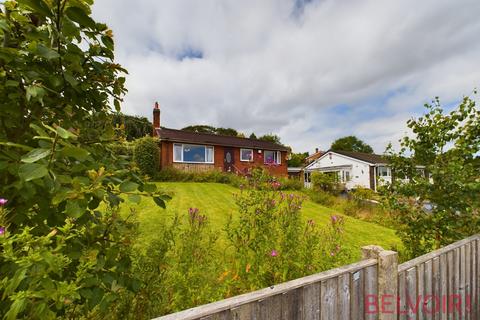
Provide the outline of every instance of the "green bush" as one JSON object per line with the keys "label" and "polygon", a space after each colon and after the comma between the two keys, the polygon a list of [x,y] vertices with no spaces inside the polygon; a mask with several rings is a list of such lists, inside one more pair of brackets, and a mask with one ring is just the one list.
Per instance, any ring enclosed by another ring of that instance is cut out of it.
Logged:
{"label": "green bush", "polygon": [[331,207],[334,206],[337,201],[337,197],[332,195],[329,193],[318,190],[314,190],[310,189],[306,191],[306,193],[313,202],[320,204],[327,207]]}
{"label": "green bush", "polygon": [[135,141],[134,148],[134,160],[139,169],[142,173],[151,177],[154,177],[158,171],[159,167],[160,151],[157,139],[150,137],[143,137]]}
{"label": "green bush", "polygon": [[338,182],[338,177],[332,174],[325,173],[319,172],[313,172],[311,175],[311,181],[314,189],[334,194],[338,194],[342,189],[342,185]]}

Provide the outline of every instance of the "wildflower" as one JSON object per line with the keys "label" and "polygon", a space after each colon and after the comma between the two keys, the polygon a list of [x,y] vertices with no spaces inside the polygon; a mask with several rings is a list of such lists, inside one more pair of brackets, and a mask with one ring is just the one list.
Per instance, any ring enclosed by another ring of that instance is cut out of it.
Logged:
{"label": "wildflower", "polygon": [[339,217],[335,215],[332,215],[331,218],[332,223],[336,223],[339,219]]}
{"label": "wildflower", "polygon": [[331,257],[335,256],[335,253],[334,252],[330,252],[330,256],[333,256]]}
{"label": "wildflower", "polygon": [[0,198],[0,206],[3,206],[7,204],[8,200],[3,198]]}
{"label": "wildflower", "polygon": [[251,269],[251,265],[248,263],[246,266],[246,269],[245,270],[247,274]]}
{"label": "wildflower", "polygon": [[5,227],[0,227],[0,236],[3,236],[4,235],[6,230]]}
{"label": "wildflower", "polygon": [[275,206],[276,204],[276,202],[273,198],[271,201],[271,206]]}
{"label": "wildflower", "polygon": [[315,221],[311,219],[310,218],[307,222],[308,225],[310,226],[314,226],[315,225]]}
{"label": "wildflower", "polygon": [[281,183],[277,181],[273,181],[271,184],[271,185],[273,189],[277,189],[280,188],[281,184]]}
{"label": "wildflower", "polygon": [[270,254],[273,258],[274,257],[278,256],[278,252],[276,250],[272,250]]}

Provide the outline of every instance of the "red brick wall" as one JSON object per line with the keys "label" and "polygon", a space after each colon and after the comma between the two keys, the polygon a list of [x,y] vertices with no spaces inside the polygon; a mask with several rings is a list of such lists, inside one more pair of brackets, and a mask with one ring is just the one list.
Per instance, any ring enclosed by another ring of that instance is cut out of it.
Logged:
{"label": "red brick wall", "polygon": [[[281,164],[277,165],[264,165],[264,155],[262,149],[262,153],[258,153],[258,149],[254,149],[254,160],[250,162],[240,161],[240,148],[234,146],[234,166],[239,172],[244,173],[253,168],[258,167],[265,167],[272,175],[285,177],[288,175],[287,170],[287,161],[286,163],[287,152],[281,152]],[[165,168],[173,165],[173,142],[161,142],[161,168]],[[212,169],[223,171],[224,167],[224,146],[214,146],[214,162]],[[193,165],[190,165],[189,168]]]}

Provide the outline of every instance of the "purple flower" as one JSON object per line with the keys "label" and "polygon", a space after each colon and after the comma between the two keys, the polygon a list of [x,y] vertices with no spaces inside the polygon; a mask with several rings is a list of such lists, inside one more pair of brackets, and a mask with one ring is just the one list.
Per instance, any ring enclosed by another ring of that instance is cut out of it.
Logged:
{"label": "purple flower", "polygon": [[332,215],[331,218],[332,223],[336,223],[338,220],[339,219],[338,216],[334,215]]}
{"label": "purple flower", "polygon": [[0,236],[3,236],[4,235],[6,230],[5,227],[0,227]]}
{"label": "purple flower", "polygon": [[276,202],[273,198],[271,201],[271,205],[274,206],[276,205]]}
{"label": "purple flower", "polygon": [[0,206],[3,206],[7,204],[8,200],[3,198],[0,198]]}
{"label": "purple flower", "polygon": [[272,250],[270,254],[270,256],[274,257],[278,256],[278,252],[276,250]]}

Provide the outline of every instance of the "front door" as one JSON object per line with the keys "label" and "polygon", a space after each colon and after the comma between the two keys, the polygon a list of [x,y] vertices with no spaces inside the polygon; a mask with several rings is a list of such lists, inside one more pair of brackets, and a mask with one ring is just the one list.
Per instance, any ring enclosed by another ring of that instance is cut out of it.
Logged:
{"label": "front door", "polygon": [[234,155],[233,148],[225,148],[224,151],[224,171],[229,172],[234,172]]}

